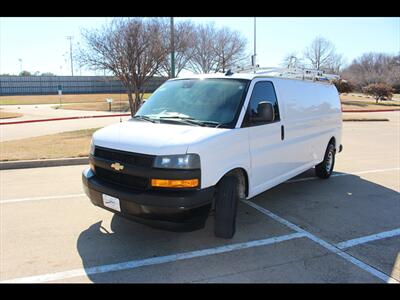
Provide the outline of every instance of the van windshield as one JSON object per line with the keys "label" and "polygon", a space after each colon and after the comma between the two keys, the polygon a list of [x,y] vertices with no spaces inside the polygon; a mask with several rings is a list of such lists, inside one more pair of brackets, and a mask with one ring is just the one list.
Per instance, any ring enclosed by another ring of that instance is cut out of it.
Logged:
{"label": "van windshield", "polygon": [[222,127],[234,127],[239,113],[241,104],[247,90],[249,80],[229,79],[184,79],[169,81],[166,82],[154,92],[152,96],[145,102],[135,115],[135,119],[156,120],[160,122],[176,122],[191,125]]}

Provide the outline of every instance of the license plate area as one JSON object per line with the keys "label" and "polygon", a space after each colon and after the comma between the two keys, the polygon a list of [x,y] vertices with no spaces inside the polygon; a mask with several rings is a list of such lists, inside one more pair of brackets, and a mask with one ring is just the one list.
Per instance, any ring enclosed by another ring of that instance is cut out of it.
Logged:
{"label": "license plate area", "polygon": [[120,200],[118,198],[114,197],[104,194],[102,196],[103,200],[103,204],[104,206],[119,212],[121,212],[120,204]]}

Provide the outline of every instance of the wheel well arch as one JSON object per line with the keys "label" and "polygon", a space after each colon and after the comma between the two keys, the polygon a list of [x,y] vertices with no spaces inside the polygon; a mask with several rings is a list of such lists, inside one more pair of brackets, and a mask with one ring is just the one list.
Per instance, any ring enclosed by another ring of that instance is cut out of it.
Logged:
{"label": "wheel well arch", "polygon": [[227,172],[223,175],[222,174],[221,178],[217,181],[220,182],[220,180],[226,176],[234,176],[238,177],[240,185],[240,189],[239,191],[243,196],[245,199],[249,194],[249,180],[247,171],[243,168],[242,167],[239,167],[232,169]]}

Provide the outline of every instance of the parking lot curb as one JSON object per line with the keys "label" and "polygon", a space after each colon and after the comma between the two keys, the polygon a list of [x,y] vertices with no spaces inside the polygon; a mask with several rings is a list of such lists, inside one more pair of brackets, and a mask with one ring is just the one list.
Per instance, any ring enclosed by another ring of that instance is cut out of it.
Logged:
{"label": "parking lot curb", "polygon": [[391,121],[387,118],[356,118],[345,118],[341,121],[346,122],[367,122],[384,121]]}
{"label": "parking lot curb", "polygon": [[22,169],[29,168],[51,167],[60,166],[79,165],[83,165],[88,164],[88,157],[80,157],[78,158],[72,158],[50,159],[34,160],[12,161],[0,162],[0,170]]}

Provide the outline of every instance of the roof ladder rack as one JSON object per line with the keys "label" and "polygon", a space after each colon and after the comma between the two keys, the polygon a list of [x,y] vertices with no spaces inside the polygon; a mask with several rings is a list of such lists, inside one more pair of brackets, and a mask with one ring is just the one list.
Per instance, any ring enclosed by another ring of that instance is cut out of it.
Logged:
{"label": "roof ladder rack", "polygon": [[253,72],[256,74],[270,74],[271,76],[278,77],[298,79],[306,80],[319,81],[331,82],[332,80],[336,80],[340,79],[340,76],[332,74],[327,74],[320,70],[304,68],[288,68],[266,67],[260,67],[257,65],[256,67],[252,66],[241,68],[236,72],[241,73],[248,73]]}

